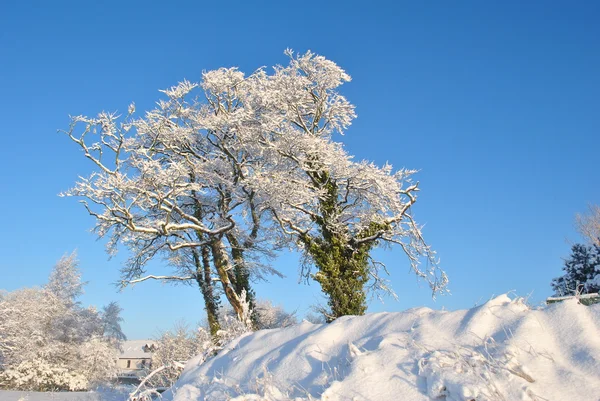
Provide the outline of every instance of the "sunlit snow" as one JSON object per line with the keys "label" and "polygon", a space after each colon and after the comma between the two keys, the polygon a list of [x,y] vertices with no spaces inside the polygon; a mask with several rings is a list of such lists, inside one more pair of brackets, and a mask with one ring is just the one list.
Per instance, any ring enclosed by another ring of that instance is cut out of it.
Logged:
{"label": "sunlit snow", "polygon": [[317,325],[306,322],[286,329],[264,330],[241,337],[214,358],[199,366],[198,359],[191,360],[173,390],[165,394],[165,399],[177,401],[214,400],[406,400],[484,401],[489,400],[596,400],[600,395],[600,305],[582,306],[574,299],[550,305],[542,309],[531,309],[519,299],[512,300],[505,294],[473,309],[450,312],[419,308],[397,313],[379,313],[358,317],[342,317],[328,325]]}

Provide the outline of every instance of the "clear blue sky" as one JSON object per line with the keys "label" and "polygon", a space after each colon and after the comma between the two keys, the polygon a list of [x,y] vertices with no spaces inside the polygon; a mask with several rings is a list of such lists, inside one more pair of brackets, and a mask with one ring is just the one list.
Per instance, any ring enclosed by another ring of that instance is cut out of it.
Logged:
{"label": "clear blue sky", "polygon": [[[358,118],[343,139],[350,152],[361,158],[420,170],[421,193],[415,211],[418,221],[427,224],[423,234],[437,251],[451,281],[452,295],[431,302],[427,286],[416,283],[400,250],[382,252],[400,301],[372,302],[369,311],[400,310],[419,305],[448,309],[465,308],[511,289],[524,296],[533,291],[532,302],[537,303],[550,294],[550,280],[561,273],[562,259],[579,239],[573,228],[574,216],[590,203],[600,203],[597,155],[600,148],[600,2],[590,1],[570,2],[534,1],[470,2],[232,1],[57,2],[4,0],[0,4],[0,126],[3,152],[0,158],[1,226],[0,288],[10,289],[43,284],[53,264],[64,253],[78,250],[84,277],[89,283],[83,302],[100,306],[116,299],[124,309],[125,332],[131,339],[151,337],[180,318],[195,322],[203,316],[201,296],[197,288],[142,284],[118,294],[112,284],[118,279],[118,268],[126,254],[108,261],[103,246],[89,231],[94,222],[74,199],[57,198],[57,194],[73,185],[78,176],[88,174],[90,168],[74,144],[55,131],[68,127],[69,115],[94,114],[102,110],[123,110],[134,100],[140,110],[151,107],[159,97],[158,91],[183,79],[198,80],[202,70],[238,65],[244,71],[286,62],[283,49],[312,50],[337,62],[354,78],[341,90],[357,106]],[[275,264],[288,278],[257,286],[257,293],[303,315],[311,305],[320,302],[318,285],[297,285],[298,269],[294,255],[283,255]],[[165,273],[159,262],[153,272]]]}

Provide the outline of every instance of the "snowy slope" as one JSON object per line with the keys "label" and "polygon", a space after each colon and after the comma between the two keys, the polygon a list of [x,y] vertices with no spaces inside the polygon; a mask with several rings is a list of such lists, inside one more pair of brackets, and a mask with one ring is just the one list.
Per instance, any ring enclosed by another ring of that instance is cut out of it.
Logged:
{"label": "snowy slope", "polygon": [[174,401],[209,400],[379,400],[447,400],[505,400],[600,401],[600,305],[583,306],[572,300],[551,305],[541,310],[531,310],[518,299],[512,300],[504,294],[474,309],[450,312],[419,308],[397,313],[380,313],[357,317],[343,317],[328,325],[317,325],[305,322],[286,329],[265,330],[247,335],[235,341],[214,358],[202,364],[198,364],[199,359],[191,359],[177,384],[165,397]]}

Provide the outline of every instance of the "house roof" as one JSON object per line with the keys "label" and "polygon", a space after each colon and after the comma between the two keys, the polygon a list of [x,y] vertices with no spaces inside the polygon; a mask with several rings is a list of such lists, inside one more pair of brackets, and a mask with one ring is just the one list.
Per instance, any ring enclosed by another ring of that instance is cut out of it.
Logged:
{"label": "house roof", "polygon": [[125,341],[122,345],[122,351],[119,359],[129,359],[152,358],[152,352],[147,352],[149,347],[156,346],[155,342],[151,340],[134,340],[130,341]]}

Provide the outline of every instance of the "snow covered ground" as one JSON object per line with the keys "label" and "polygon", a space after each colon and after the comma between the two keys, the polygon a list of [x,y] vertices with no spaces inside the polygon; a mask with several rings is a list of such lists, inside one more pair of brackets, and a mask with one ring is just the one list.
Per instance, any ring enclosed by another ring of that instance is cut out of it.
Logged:
{"label": "snow covered ground", "polygon": [[123,401],[127,399],[127,393],[110,391],[92,392],[40,392],[18,391],[0,391],[0,401]]}
{"label": "snow covered ground", "polygon": [[579,305],[576,300],[569,300],[537,310],[530,309],[520,299],[512,300],[504,294],[474,309],[450,312],[419,308],[397,313],[380,313],[357,317],[343,317],[328,325],[317,325],[306,322],[284,329],[264,330],[241,337],[212,359],[201,365],[198,359],[191,359],[173,391],[165,393],[165,398],[177,401],[216,400],[377,400],[400,400],[485,401],[489,400],[564,401],[600,401],[600,305],[588,306]]}

